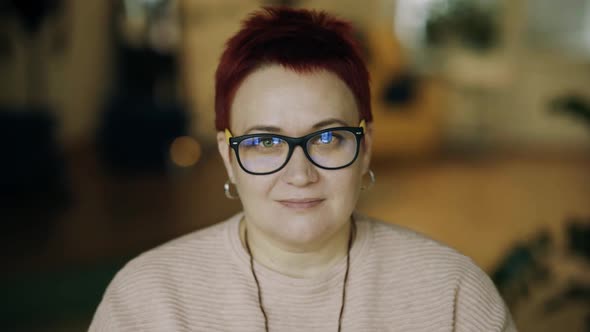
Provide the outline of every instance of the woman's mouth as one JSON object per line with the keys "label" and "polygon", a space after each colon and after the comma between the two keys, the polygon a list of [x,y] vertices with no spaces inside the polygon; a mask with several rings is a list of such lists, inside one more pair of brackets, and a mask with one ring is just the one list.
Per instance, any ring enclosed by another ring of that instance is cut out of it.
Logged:
{"label": "woman's mouth", "polygon": [[321,204],[324,200],[325,199],[314,198],[311,198],[307,199],[297,199],[279,200],[278,202],[282,204],[284,206],[288,208],[295,209],[307,209],[315,207]]}

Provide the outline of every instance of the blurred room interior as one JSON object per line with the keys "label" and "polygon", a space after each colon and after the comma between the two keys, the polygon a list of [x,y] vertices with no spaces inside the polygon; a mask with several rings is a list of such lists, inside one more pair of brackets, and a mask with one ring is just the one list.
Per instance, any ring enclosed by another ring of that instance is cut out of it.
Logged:
{"label": "blurred room interior", "polygon": [[371,74],[375,128],[373,168],[377,177],[376,185],[361,197],[360,212],[417,230],[454,247],[473,258],[492,277],[510,307],[520,331],[590,331],[590,0],[297,0],[285,1],[217,0],[0,0],[0,215],[3,256],[1,325],[12,331],[85,331],[106,285],[121,266],[137,254],[183,234],[216,223],[240,210],[239,202],[225,199],[222,188],[227,176],[217,152],[213,119],[214,72],[225,40],[235,31],[246,14],[266,4],[324,9],[352,21],[363,47]]}

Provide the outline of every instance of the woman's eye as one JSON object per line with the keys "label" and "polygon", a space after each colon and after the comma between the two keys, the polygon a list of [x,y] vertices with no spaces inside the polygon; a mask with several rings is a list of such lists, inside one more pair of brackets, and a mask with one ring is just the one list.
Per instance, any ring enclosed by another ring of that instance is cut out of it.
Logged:
{"label": "woman's eye", "polygon": [[268,138],[262,140],[261,145],[265,147],[271,147],[273,146],[273,142],[272,139]]}
{"label": "woman's eye", "polygon": [[331,132],[325,132],[327,133],[322,133],[320,137],[321,142],[325,144],[330,143],[332,141],[333,137]]}
{"label": "woman's eye", "polygon": [[266,138],[261,138],[258,144],[258,145],[266,148],[270,148],[276,146],[280,144],[280,139],[273,137],[270,137]]}
{"label": "woman's eye", "polygon": [[338,135],[336,135],[332,132],[325,132],[323,133],[322,133],[316,138],[314,143],[319,144],[328,144],[335,143],[338,139]]}

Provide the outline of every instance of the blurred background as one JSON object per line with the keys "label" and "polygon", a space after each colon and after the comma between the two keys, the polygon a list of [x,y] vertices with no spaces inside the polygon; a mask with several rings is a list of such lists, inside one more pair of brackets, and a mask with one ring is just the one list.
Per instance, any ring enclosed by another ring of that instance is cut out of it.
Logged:
{"label": "blurred background", "polygon": [[371,72],[375,124],[374,169],[378,183],[361,197],[360,212],[408,227],[451,245],[474,259],[492,277],[512,311],[520,331],[590,331],[590,0],[306,0],[276,1],[229,0],[0,0],[0,213],[2,269],[0,287],[0,325],[7,331],[85,331],[103,292],[116,271],[135,255],[185,233],[219,222],[240,210],[239,202],[225,199],[222,188],[226,175],[214,144],[213,76],[225,40],[235,32],[245,15],[265,4],[325,9],[353,22]]}

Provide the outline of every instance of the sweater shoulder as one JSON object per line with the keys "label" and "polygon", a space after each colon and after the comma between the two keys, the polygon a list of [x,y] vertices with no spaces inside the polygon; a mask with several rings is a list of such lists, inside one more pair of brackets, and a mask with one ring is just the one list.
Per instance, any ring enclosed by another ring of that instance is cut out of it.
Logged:
{"label": "sweater shoulder", "polygon": [[117,273],[108,287],[111,291],[115,288],[121,290],[127,289],[132,284],[134,288],[141,287],[152,287],[163,284],[179,285],[185,282],[189,275],[193,278],[209,278],[213,274],[230,268],[223,264],[229,261],[227,247],[226,231],[233,220],[229,219],[210,226],[187,234],[167,242],[147,251],[132,259],[121,269]]}
{"label": "sweater shoulder", "polygon": [[372,233],[372,251],[373,255],[382,256],[384,260],[395,262],[413,271],[432,272],[440,276],[441,273],[454,279],[458,278],[468,270],[478,271],[482,270],[471,258],[448,245],[419,232],[415,231],[403,226],[387,222],[374,218],[366,217],[365,220],[370,226]]}
{"label": "sweater shoulder", "polygon": [[211,306],[210,299],[229,296],[232,285],[230,275],[239,276],[229,256],[228,245],[228,227],[232,226],[235,219],[231,218],[222,222],[177,238],[145,252],[128,262],[115,276],[106,289],[94,319],[95,330],[99,330],[104,326],[117,326],[117,329],[107,327],[103,330],[181,330],[178,324],[198,315],[188,313],[187,308],[193,309],[197,312],[206,312]]}
{"label": "sweater shoulder", "polygon": [[450,325],[454,331],[516,331],[508,310],[491,279],[471,258],[453,248],[430,237],[402,226],[388,223],[372,218],[365,218],[372,233],[370,254],[367,259],[366,271],[380,271],[371,276],[379,288],[383,298],[388,300],[389,305],[396,308],[403,304],[408,311],[404,314],[421,314],[427,312],[450,318]]}
{"label": "sweater shoulder", "polygon": [[442,253],[454,255],[464,256],[454,248],[427,235],[403,226],[378,219],[370,217],[365,217],[365,221],[369,224],[373,234],[373,241],[380,246],[385,246],[402,247],[410,251],[420,251],[424,250],[428,253]]}

